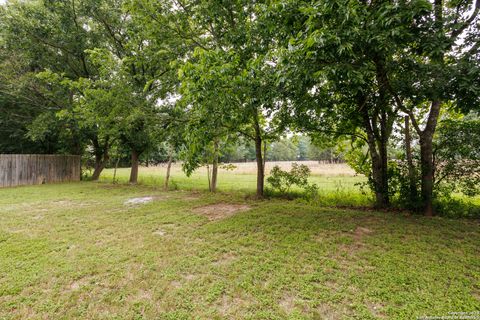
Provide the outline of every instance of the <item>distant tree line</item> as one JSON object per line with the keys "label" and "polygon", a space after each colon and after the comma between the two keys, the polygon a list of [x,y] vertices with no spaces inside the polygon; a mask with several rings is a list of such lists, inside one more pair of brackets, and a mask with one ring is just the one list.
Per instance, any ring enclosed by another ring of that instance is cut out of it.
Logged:
{"label": "distant tree line", "polygon": [[[307,136],[282,137],[273,142],[267,143],[265,159],[268,161],[322,161],[335,163],[339,163],[344,161],[342,154],[333,147],[320,147],[313,144]],[[255,161],[255,150],[253,145],[237,143],[232,145],[223,152],[220,158],[222,162],[236,162]]]}
{"label": "distant tree line", "polygon": [[[309,137],[305,136],[294,136],[281,138],[276,141],[267,144],[266,161],[316,161],[324,163],[345,163],[343,152],[336,147],[318,146],[312,143]],[[254,145],[246,143],[241,140],[234,143],[230,144],[219,153],[219,161],[222,163],[227,163],[250,162],[255,161],[255,150]],[[156,147],[149,150],[141,157],[140,163],[145,166],[149,166],[164,165],[168,163],[169,157],[168,145],[160,142]],[[127,151],[119,154],[108,162],[106,166],[111,168],[117,165],[120,167],[131,167],[131,160]],[[87,159],[93,168],[94,159]],[[181,157],[175,157],[176,159],[181,161]]]}

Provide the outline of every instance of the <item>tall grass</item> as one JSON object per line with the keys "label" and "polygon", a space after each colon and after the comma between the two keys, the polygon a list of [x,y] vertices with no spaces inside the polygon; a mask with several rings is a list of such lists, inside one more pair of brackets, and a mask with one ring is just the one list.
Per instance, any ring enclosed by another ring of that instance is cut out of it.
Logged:
{"label": "tall grass", "polygon": [[[311,168],[312,174],[309,180],[317,185],[319,190],[318,195],[314,202],[320,206],[338,207],[349,206],[361,207],[373,205],[373,194],[367,189],[362,189],[360,185],[366,182],[366,177],[355,174],[352,169],[344,164],[320,164],[315,161],[300,162],[307,165]],[[218,192],[231,192],[240,193],[246,196],[255,192],[256,184],[256,163],[237,163],[234,170],[219,169]],[[437,199],[436,205],[437,213],[449,217],[480,217],[480,197],[467,197],[463,195],[453,195],[448,199]],[[172,167],[170,189],[196,191],[208,191],[207,169],[201,167],[189,177],[182,172],[181,165],[177,163]],[[166,170],[166,166],[157,166],[153,167],[140,167],[139,172],[139,184],[163,187]],[[117,183],[128,183],[130,168],[119,168],[116,174]],[[267,162],[266,168],[267,176],[270,170],[274,165],[278,165],[284,170],[289,170],[292,162]],[[113,182],[114,169],[106,169],[101,176],[101,182]],[[286,197],[292,199],[301,198],[301,189],[292,188],[291,192]],[[266,184],[267,196],[281,196],[268,189],[268,184]]]}

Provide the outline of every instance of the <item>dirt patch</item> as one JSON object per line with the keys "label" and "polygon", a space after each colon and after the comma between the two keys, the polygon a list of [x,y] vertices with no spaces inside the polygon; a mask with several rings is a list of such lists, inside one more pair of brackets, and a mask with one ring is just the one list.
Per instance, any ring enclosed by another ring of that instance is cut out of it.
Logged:
{"label": "dirt patch", "polygon": [[197,276],[193,274],[187,274],[183,276],[184,279],[188,281],[191,281],[197,278]]}
{"label": "dirt patch", "polygon": [[[365,227],[357,226],[355,230],[350,230],[349,232],[345,232],[343,236],[347,236],[347,243],[341,243],[337,246],[337,250],[331,254],[329,256],[339,263],[339,269],[347,271],[350,267],[351,262],[357,259],[358,253],[360,251],[365,250],[365,245],[363,241],[364,237],[371,235],[374,231]],[[366,268],[368,266],[362,266],[362,268]]]}
{"label": "dirt patch", "polygon": [[227,265],[231,263],[237,259],[237,256],[231,253],[226,253],[222,255],[217,259],[217,260],[212,263],[216,266]]}
{"label": "dirt patch", "polygon": [[326,230],[322,230],[320,233],[312,235],[313,240],[320,243],[325,242],[332,241],[332,240],[337,238],[337,237],[342,235],[342,232],[340,231]]}
{"label": "dirt patch", "polygon": [[220,220],[234,215],[239,212],[249,210],[251,206],[245,205],[235,204],[221,203],[210,205],[194,208],[192,212],[206,216],[210,221]]}
{"label": "dirt patch", "polygon": [[339,287],[339,285],[336,281],[330,280],[328,280],[324,282],[324,286],[328,288],[329,289],[334,292],[338,291]]}
{"label": "dirt patch", "polygon": [[162,223],[157,229],[153,229],[152,232],[153,235],[162,237],[167,235],[172,234],[177,227],[177,225],[172,223]]}
{"label": "dirt patch", "polygon": [[350,254],[354,254],[359,250],[363,248],[364,248],[363,238],[373,233],[373,231],[372,230],[365,227],[362,227],[358,226],[352,233],[353,242],[349,244],[343,244],[339,246],[339,250],[342,252],[347,252]]}
{"label": "dirt patch", "polygon": [[374,317],[382,319],[386,318],[386,316],[384,312],[383,313],[384,305],[380,303],[378,303],[369,302],[365,304]]}
{"label": "dirt patch", "polygon": [[477,299],[480,303],[480,288],[474,288],[474,291],[472,293],[473,297]]}
{"label": "dirt patch", "polygon": [[185,195],[185,196],[182,197],[182,200],[188,201],[192,201],[197,200],[201,198],[201,193],[195,192],[194,193],[190,193]]}
{"label": "dirt patch", "polygon": [[293,296],[289,295],[285,295],[279,302],[279,305],[284,312],[288,314],[292,313],[295,308],[295,300]]}
{"label": "dirt patch", "polygon": [[128,299],[133,302],[145,301],[151,301],[153,295],[151,291],[149,290],[139,289],[136,294],[133,295]]}
{"label": "dirt patch", "polygon": [[315,313],[321,318],[319,319],[330,320],[334,320],[342,318],[347,312],[338,310],[334,307],[328,304],[324,303],[325,304],[320,304],[317,308]]}
{"label": "dirt patch", "polygon": [[244,308],[246,304],[245,300],[239,297],[231,297],[225,294],[221,297],[220,302],[218,308],[219,313],[224,317],[232,313],[236,310],[240,310]]}
{"label": "dirt patch", "polygon": [[88,285],[92,281],[92,277],[90,276],[86,276],[75,280],[69,284],[65,291],[68,292],[77,291],[81,289],[83,287]]}
{"label": "dirt patch", "polygon": [[357,227],[354,232],[354,238],[356,241],[360,241],[366,235],[368,235],[372,233],[373,231],[370,229],[363,227]]}
{"label": "dirt patch", "polygon": [[79,289],[80,289],[81,285],[78,281],[73,282],[70,286],[70,290],[75,291]]}

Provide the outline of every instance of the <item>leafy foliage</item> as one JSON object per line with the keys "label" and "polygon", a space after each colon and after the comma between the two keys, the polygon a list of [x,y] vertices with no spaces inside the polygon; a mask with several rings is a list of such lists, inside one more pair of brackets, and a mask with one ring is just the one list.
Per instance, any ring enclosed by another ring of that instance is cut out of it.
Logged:
{"label": "leafy foliage", "polygon": [[477,118],[472,120],[465,119],[459,120],[444,120],[440,126],[437,139],[435,143],[436,148],[435,155],[436,170],[435,175],[435,181],[438,192],[443,193],[461,192],[468,196],[474,196],[480,194],[480,120]]}
{"label": "leafy foliage", "polygon": [[287,194],[290,190],[292,186],[296,186],[303,189],[307,198],[315,197],[318,193],[318,187],[314,184],[309,184],[308,179],[311,172],[308,166],[304,165],[300,165],[296,163],[292,163],[292,167],[290,171],[286,171],[282,170],[279,166],[274,166],[270,173],[270,175],[267,179],[267,183],[275,190],[283,194]]}

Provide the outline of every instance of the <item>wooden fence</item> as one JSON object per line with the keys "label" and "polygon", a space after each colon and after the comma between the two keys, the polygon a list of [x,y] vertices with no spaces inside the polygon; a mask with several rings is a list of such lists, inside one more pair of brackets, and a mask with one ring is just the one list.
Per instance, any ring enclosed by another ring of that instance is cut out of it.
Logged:
{"label": "wooden fence", "polygon": [[80,156],[64,155],[14,155],[0,154],[0,187],[9,187],[23,185],[32,185],[39,184],[60,182],[79,181],[81,173],[81,161]]}

